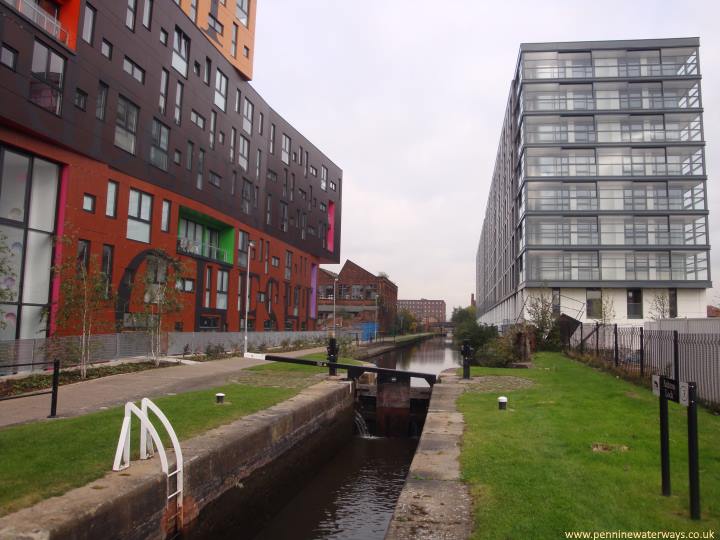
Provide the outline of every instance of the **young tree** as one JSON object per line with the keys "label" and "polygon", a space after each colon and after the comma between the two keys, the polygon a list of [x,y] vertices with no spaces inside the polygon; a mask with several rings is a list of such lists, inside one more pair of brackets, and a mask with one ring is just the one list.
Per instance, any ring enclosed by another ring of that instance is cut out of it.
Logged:
{"label": "young tree", "polygon": [[397,312],[396,317],[396,328],[398,329],[398,333],[403,334],[407,331],[414,331],[417,325],[417,321],[415,316],[407,309],[402,309]]}
{"label": "young tree", "polygon": [[182,294],[177,285],[183,271],[183,265],[179,259],[173,258],[163,251],[158,250],[155,255],[148,258],[146,263],[144,272],[136,279],[135,284],[141,286],[140,295],[143,307],[142,317],[150,339],[150,356],[158,366],[162,342],[162,336],[169,316],[183,309]]}
{"label": "young tree", "polygon": [[60,277],[60,305],[57,311],[57,326],[69,333],[78,333],[80,338],[78,350],[78,360],[81,378],[86,378],[87,368],[91,361],[91,338],[96,331],[112,323],[100,318],[101,314],[112,306],[113,296],[112,286],[107,276],[102,270],[96,256],[89,253],[89,244],[77,239],[72,234],[61,237],[60,241],[63,245],[64,256],[61,264],[52,270]]}
{"label": "young tree", "polygon": [[556,318],[553,312],[552,295],[547,293],[543,289],[538,293],[531,293],[528,300],[527,306],[527,310],[530,322],[535,326],[538,340],[544,340],[548,337],[556,322]]}
{"label": "young tree", "polygon": [[6,303],[15,300],[15,295],[13,288],[10,284],[17,278],[11,261],[13,255],[7,242],[7,238],[4,234],[0,233],[0,330],[6,328],[5,313],[2,309],[2,303]]}
{"label": "young tree", "polygon": [[601,316],[600,318],[601,324],[606,325],[612,324],[615,319],[616,315],[614,303],[614,300],[611,294],[608,290],[603,290],[601,294]]}
{"label": "young tree", "polygon": [[652,319],[657,320],[668,318],[670,312],[669,297],[667,291],[658,291],[654,296],[651,305],[650,315]]}

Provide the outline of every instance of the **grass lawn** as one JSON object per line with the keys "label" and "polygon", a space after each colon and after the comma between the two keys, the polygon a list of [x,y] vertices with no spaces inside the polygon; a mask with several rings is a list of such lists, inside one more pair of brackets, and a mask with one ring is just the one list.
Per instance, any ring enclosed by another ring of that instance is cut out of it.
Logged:
{"label": "grass lawn", "polygon": [[[0,429],[0,516],[30,505],[42,499],[57,495],[101,477],[111,470],[123,416],[123,407],[73,418],[39,422]],[[235,383],[216,388],[160,398],[155,400],[170,420],[180,439],[185,439],[257,411],[267,408],[296,394],[301,387],[262,387]],[[213,402],[215,392],[225,392],[228,405],[218,406]],[[137,438],[139,423],[133,420],[133,434],[137,437],[131,448],[137,453]]]}
{"label": "grass lawn", "polygon": [[[475,504],[475,527],[473,539],[541,539],[564,538],[564,531],[713,531],[720,534],[720,418],[701,408],[698,419],[700,438],[700,474],[702,521],[689,520],[686,408],[670,402],[671,471],[673,496],[665,498],[660,495],[659,421],[658,400],[650,391],[571,360],[558,353],[538,353],[533,370],[472,368],[472,376],[505,375],[533,380],[533,386],[512,390],[468,391],[457,400],[466,422],[461,461],[462,473],[472,492]],[[508,411],[497,411],[497,395],[508,395]],[[593,445],[604,445],[594,452]]]}

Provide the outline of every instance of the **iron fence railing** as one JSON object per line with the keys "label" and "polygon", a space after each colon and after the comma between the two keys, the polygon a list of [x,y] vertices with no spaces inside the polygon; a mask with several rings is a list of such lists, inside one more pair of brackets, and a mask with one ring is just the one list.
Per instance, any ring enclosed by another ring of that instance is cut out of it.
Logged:
{"label": "iron fence railing", "polygon": [[675,330],[659,329],[649,329],[637,326],[623,326],[604,324],[584,324],[580,323],[564,344],[567,352],[591,356],[605,364],[629,375],[645,377],[656,374],[673,378],[678,377],[681,382],[696,382],[699,399],[715,407],[720,406],[720,333],[679,332]]}

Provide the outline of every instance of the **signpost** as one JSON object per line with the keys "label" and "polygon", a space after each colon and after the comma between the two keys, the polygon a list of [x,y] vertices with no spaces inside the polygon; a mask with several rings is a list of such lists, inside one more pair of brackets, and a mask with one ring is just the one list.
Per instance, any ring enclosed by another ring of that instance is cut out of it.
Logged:
{"label": "signpost", "polygon": [[687,408],[688,442],[690,506],[691,519],[700,520],[699,461],[697,421],[697,399],[696,382],[680,382],[679,371],[679,346],[678,331],[673,331],[673,351],[674,355],[673,378],[657,375],[652,376],[652,392],[659,397],[660,419],[660,438],[661,460],[662,496],[671,496],[670,471],[668,401],[673,401]]}

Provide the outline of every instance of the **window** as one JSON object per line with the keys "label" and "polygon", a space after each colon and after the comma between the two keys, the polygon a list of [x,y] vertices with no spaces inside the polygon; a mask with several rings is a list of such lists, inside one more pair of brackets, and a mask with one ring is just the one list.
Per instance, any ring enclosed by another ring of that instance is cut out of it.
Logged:
{"label": "window", "polygon": [[210,81],[212,66],[211,60],[207,57],[206,56],[205,65],[205,69],[203,75],[203,81],[206,85],[210,85]]}
{"label": "window", "polygon": [[221,187],[221,183],[222,179],[218,174],[210,170],[209,175],[209,183],[217,187]]}
{"label": "window", "polygon": [[175,149],[173,158],[173,162],[177,165],[180,165],[182,161],[182,155],[180,151],[181,150]]}
{"label": "window", "polygon": [[200,76],[201,67],[200,66],[199,62],[195,61],[194,64],[193,69],[194,73],[196,76]]}
{"label": "window", "polygon": [[218,270],[217,277],[216,304],[216,309],[227,309],[228,276],[229,277],[228,271],[222,270]]}
{"label": "window", "polygon": [[291,139],[287,135],[283,133],[282,136],[281,160],[284,164],[289,164],[290,157],[291,143]]}
{"label": "window", "polygon": [[210,306],[210,297],[212,285],[212,271],[211,267],[206,267],[205,286],[204,303],[204,307],[209,308]]}
{"label": "window", "polygon": [[249,140],[241,135],[239,139],[238,160],[238,164],[244,171],[248,171],[249,159]]}
{"label": "window", "polygon": [[258,147],[256,154],[256,178],[260,181],[261,167],[262,151]]}
{"label": "window", "polygon": [[168,40],[168,32],[164,29],[160,28],[160,42],[165,46],[167,46]]}
{"label": "window", "polygon": [[643,319],[643,310],[642,289],[627,289],[627,319]]}
{"label": "window", "polygon": [[112,245],[103,244],[101,271],[105,284],[105,289],[103,295],[105,299],[109,299],[112,286],[112,270],[114,249]]}
{"label": "window", "polygon": [[288,203],[281,201],[280,204],[280,222],[279,226],[281,231],[286,232],[288,231]]}
{"label": "window", "polygon": [[224,27],[210,12],[208,15],[208,30],[212,29],[218,34],[222,35],[224,31]]}
{"label": "window", "polygon": [[176,282],[176,288],[183,292],[194,292],[195,281],[190,278],[178,278]]}
{"label": "window", "polygon": [[166,110],[168,87],[169,72],[163,68],[161,71],[160,93],[159,100],[159,112],[164,115]]}
{"label": "window", "polygon": [[242,195],[242,208],[244,213],[249,215],[251,212],[251,208],[253,193],[253,188],[252,184],[249,180],[245,179],[243,180]]}
{"label": "window", "polygon": [[108,217],[115,218],[117,209],[117,202],[118,186],[117,182],[109,181],[107,187],[106,206],[105,215]]}
{"label": "window", "polygon": [[270,170],[268,170],[266,177],[268,181],[277,182],[277,175],[274,171]]}
{"label": "window", "polygon": [[337,186],[335,182],[334,181],[330,181],[329,185],[331,190],[335,191],[337,190]]}
{"label": "window", "polygon": [[247,232],[239,230],[238,235],[238,265],[242,267],[247,267],[248,256],[249,242],[249,236]]}
{"label": "window", "polygon": [[269,135],[270,139],[269,144],[269,152],[274,155],[275,145],[275,124],[271,123],[270,127],[270,131]]}
{"label": "window", "polygon": [[325,203],[323,202],[321,202],[320,205],[320,209],[323,213],[327,211],[327,207]]}
{"label": "window", "polygon": [[271,263],[273,267],[279,268],[279,266],[280,262],[279,257],[273,256],[272,259]]}
{"label": "window", "polygon": [[218,68],[216,72],[215,89],[214,100],[214,104],[224,112],[226,111],[227,100],[228,84],[228,79]]}
{"label": "window", "polygon": [[146,243],[150,242],[151,211],[152,209],[152,196],[146,193],[134,189],[130,189],[129,198],[127,233],[126,235],[128,239],[134,240]]}
{"label": "window", "polygon": [[162,206],[161,223],[161,230],[164,232],[168,232],[170,227],[170,222],[171,202],[167,200],[163,200]]}
{"label": "window", "polygon": [[106,110],[108,89],[108,85],[101,81],[100,81],[98,85],[98,93],[96,103],[96,118],[100,120],[105,120]]}
{"label": "window", "polygon": [[57,115],[61,114],[62,93],[65,59],[41,43],[36,41],[34,45],[32,64],[32,77],[30,81],[30,101]]}
{"label": "window", "polygon": [[87,97],[88,97],[87,93],[77,87],[76,90],[74,100],[74,105],[78,108],[82,110],[86,110],[87,104]]}
{"label": "window", "polygon": [[85,270],[83,271],[87,272],[89,268],[90,254],[90,243],[88,240],[80,239],[78,240],[77,259],[77,269],[80,271]]}
{"label": "window", "polygon": [[128,3],[125,23],[127,28],[134,31],[135,27],[136,8],[137,4],[137,0],[128,0]]}
{"label": "window", "polygon": [[[285,271],[284,276],[286,280],[291,280],[292,262],[293,255],[291,251],[286,251],[285,266]],[[288,301],[289,303],[289,299],[288,297]]]}
{"label": "window", "polygon": [[214,110],[211,113],[210,118],[209,141],[209,145],[210,149],[215,149],[215,138],[217,114]]}
{"label": "window", "polygon": [[315,177],[317,177],[317,170],[314,166],[310,166],[309,168],[310,170],[310,174]]}
{"label": "window", "polygon": [[239,28],[238,28],[237,24],[233,23],[232,37],[231,42],[231,53],[234,58],[237,58],[237,52],[238,32]]}
{"label": "window", "polygon": [[237,131],[235,127],[231,127],[231,133],[229,149],[229,158],[231,162],[234,162],[235,154],[235,149],[237,142]]}
{"label": "window", "polygon": [[191,0],[190,3],[190,11],[189,15],[193,22],[197,23],[197,0]]}
{"label": "window", "polygon": [[602,294],[600,289],[594,288],[588,288],[586,291],[586,304],[587,318],[598,319],[602,319]]}
{"label": "window", "polygon": [[194,145],[195,144],[190,141],[189,140],[187,144],[186,161],[186,169],[188,170],[192,170],[192,166],[194,149]]}
{"label": "window", "polygon": [[153,6],[153,0],[145,0],[143,11],[143,26],[149,30],[151,29],[152,18]]}
{"label": "window", "polygon": [[202,130],[206,129],[205,128],[205,118],[194,110],[191,110],[191,115],[190,117],[192,122],[196,125]]}
{"label": "window", "polygon": [[675,318],[678,316],[677,299],[677,288],[672,288],[668,289],[669,313],[669,318]]}
{"label": "window", "polygon": [[266,203],[266,225],[271,225],[272,221],[272,196],[271,194],[267,194]]}
{"label": "window", "polygon": [[122,96],[119,95],[114,140],[115,145],[130,153],[135,154],[137,124],[139,111],[138,107]]}
{"label": "window", "polygon": [[145,76],[145,71],[137,64],[132,60],[125,55],[123,63],[123,70],[130,75],[136,80],[142,84],[144,84]]}
{"label": "window", "polygon": [[248,12],[249,14],[248,4],[249,0],[236,0],[236,17],[244,26],[248,27]]}
{"label": "window", "polygon": [[252,102],[246,97],[244,101],[243,114],[243,130],[247,133],[251,135],[252,133],[253,126],[254,106]]}
{"label": "window", "polygon": [[205,151],[200,148],[198,158],[198,168],[196,178],[196,189],[202,189],[203,180],[204,174],[204,165]]}
{"label": "window", "polygon": [[82,33],[82,39],[86,42],[92,45],[94,32],[96,9],[89,4],[85,5],[84,13]]}
{"label": "window", "polygon": [[176,86],[174,114],[173,118],[176,125],[181,125],[182,110],[182,106],[183,94],[184,87],[182,83],[178,81]]}
{"label": "window", "polygon": [[150,160],[151,164],[167,172],[168,162],[168,153],[169,129],[156,119],[153,119],[151,137]]}
{"label": "window", "polygon": [[101,54],[108,59],[112,58],[113,47],[112,43],[111,43],[105,39],[103,39],[101,45]]}
{"label": "window", "polygon": [[0,64],[4,65],[14,71],[16,66],[17,60],[17,51],[4,44],[0,49]]}
{"label": "window", "polygon": [[87,212],[94,213],[95,209],[96,197],[93,195],[85,193],[83,197],[83,210]]}
{"label": "window", "polygon": [[172,62],[172,67],[182,75],[182,76],[187,78],[188,61],[189,57],[190,40],[187,35],[182,32],[178,27],[175,27],[174,36]]}
{"label": "window", "polygon": [[249,57],[250,51],[248,47],[246,46],[244,46],[243,49],[243,56],[247,58]]}
{"label": "window", "polygon": [[321,166],[321,177],[320,186],[323,191],[327,191],[327,184],[328,170],[325,166]]}

